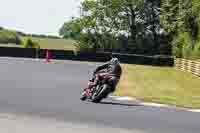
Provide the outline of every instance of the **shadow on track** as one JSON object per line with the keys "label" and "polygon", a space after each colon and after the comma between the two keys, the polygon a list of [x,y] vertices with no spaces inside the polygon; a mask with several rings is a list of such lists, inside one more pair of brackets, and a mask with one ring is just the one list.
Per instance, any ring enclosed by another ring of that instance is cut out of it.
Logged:
{"label": "shadow on track", "polygon": [[101,102],[98,104],[110,105],[123,106],[132,107],[141,106],[143,106],[138,104],[134,103],[136,104],[132,103],[126,103],[112,102]]}

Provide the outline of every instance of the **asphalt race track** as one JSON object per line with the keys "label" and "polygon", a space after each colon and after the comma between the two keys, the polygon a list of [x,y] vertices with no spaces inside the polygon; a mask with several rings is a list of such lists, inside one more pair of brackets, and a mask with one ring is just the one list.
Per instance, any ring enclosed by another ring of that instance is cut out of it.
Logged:
{"label": "asphalt race track", "polygon": [[105,128],[105,133],[107,128],[118,128],[127,130],[131,132],[140,131],[144,133],[200,133],[200,114],[178,110],[152,107],[147,107],[138,105],[137,102],[116,101],[111,98],[106,99],[100,104],[96,104],[88,102],[83,102],[79,100],[81,90],[87,83],[90,76],[90,72],[95,66],[95,64],[72,62],[68,61],[59,63],[53,63],[47,64],[47,63],[28,60],[0,59],[0,113],[24,114],[32,117],[36,117],[54,119],[58,121],[63,121],[67,123],[72,123],[72,125],[83,124]]}

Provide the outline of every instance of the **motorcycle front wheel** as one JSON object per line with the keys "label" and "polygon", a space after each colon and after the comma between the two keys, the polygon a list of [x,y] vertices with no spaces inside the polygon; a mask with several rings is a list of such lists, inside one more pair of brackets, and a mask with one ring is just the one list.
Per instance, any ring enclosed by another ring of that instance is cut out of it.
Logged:
{"label": "motorcycle front wheel", "polygon": [[81,96],[80,100],[85,101],[87,98],[86,92],[84,90],[81,95]]}

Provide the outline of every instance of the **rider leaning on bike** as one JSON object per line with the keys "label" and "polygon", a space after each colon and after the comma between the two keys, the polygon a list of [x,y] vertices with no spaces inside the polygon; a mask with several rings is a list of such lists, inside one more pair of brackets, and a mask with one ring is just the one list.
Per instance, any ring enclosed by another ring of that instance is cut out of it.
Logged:
{"label": "rider leaning on bike", "polygon": [[[120,78],[122,73],[122,69],[120,65],[120,62],[118,58],[112,58],[110,61],[96,68],[96,69],[93,74],[94,76],[92,80],[91,81],[93,82],[93,86],[97,85],[98,81],[100,78],[101,77],[105,75],[108,75],[112,77],[109,82],[113,83],[112,84],[112,92],[114,92],[117,84],[118,84]],[[101,72],[101,70],[104,70],[105,69],[106,71]]]}

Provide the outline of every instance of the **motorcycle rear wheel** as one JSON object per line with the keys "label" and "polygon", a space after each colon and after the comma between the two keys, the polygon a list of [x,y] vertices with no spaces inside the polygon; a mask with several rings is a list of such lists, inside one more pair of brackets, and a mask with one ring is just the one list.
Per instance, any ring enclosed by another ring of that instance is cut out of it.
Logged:
{"label": "motorcycle rear wheel", "polygon": [[107,96],[108,92],[107,90],[106,92],[106,90],[108,86],[109,85],[105,84],[100,87],[100,92],[96,92],[98,93],[96,95],[95,93],[92,99],[92,102],[96,103],[100,103],[102,99],[106,96]]}

